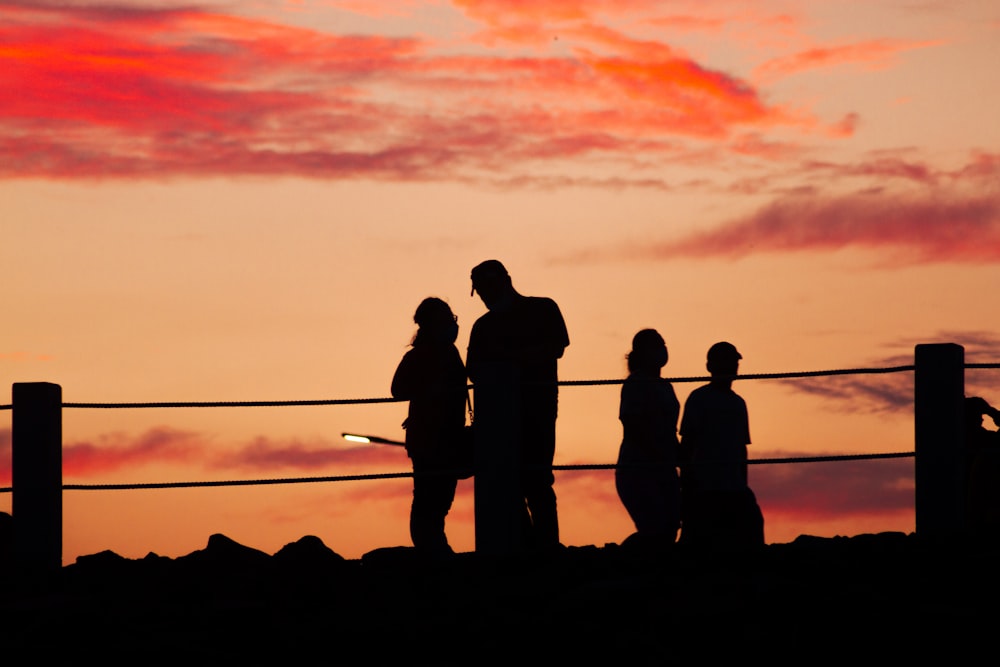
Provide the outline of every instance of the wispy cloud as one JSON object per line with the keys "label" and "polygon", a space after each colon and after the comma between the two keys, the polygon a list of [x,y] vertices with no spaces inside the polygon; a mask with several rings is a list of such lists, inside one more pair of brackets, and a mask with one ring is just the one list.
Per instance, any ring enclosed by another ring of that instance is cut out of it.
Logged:
{"label": "wispy cloud", "polygon": [[121,433],[108,434],[93,442],[80,442],[65,444],[62,451],[64,474],[68,476],[88,476],[156,463],[195,463],[204,450],[203,439],[195,433],[177,430],[167,427],[158,427],[134,438]]}
{"label": "wispy cloud", "polygon": [[894,63],[895,56],[907,51],[938,46],[945,43],[941,40],[926,40],[920,41],[880,39],[832,45],[815,46],[793,54],[769,60],[756,69],[756,78],[767,79],[779,76],[787,76],[809,70],[850,65],[862,67],[866,69],[879,69],[888,67]]}
{"label": "wispy cloud", "polygon": [[[1000,153],[974,152],[957,168],[944,169],[892,152],[876,153],[852,162],[805,160],[790,168],[783,165],[758,176],[742,178],[724,185],[705,180],[683,184],[686,190],[767,197],[769,202],[749,212],[677,237],[665,228],[664,237],[579,250],[553,258],[559,262],[586,262],[624,258],[656,261],[682,259],[734,259],[763,254],[825,253],[848,249],[874,251],[872,262],[884,268],[943,263],[995,264],[1000,258]],[[801,153],[795,146],[767,140],[750,133],[729,144],[729,152],[782,162]],[[677,186],[655,180],[644,185],[669,190]],[[836,194],[831,190],[850,188],[850,193]]]}
{"label": "wispy cloud", "polygon": [[[62,449],[62,468],[64,476],[84,478],[101,474],[137,468],[150,464],[175,463],[181,462],[196,463],[205,450],[202,439],[195,434],[165,427],[157,427],[137,436],[130,436],[119,433],[106,434],[92,441],[65,443]],[[9,484],[12,478],[12,429],[0,429],[0,483]]]}
{"label": "wispy cloud", "polygon": [[[410,463],[401,447],[382,445],[344,447],[330,441],[318,441],[310,443],[293,442],[277,442],[264,437],[260,437],[230,453],[212,458],[208,464],[211,468],[223,470],[263,472],[294,471],[324,471],[332,475],[343,474],[357,474],[359,468],[394,466],[400,469],[394,472],[406,472]],[[350,468],[352,472],[344,472],[344,468]]]}
{"label": "wispy cloud", "polygon": [[921,190],[884,189],[835,197],[812,191],[806,196],[793,195],[780,197],[756,211],[713,228],[680,239],[647,245],[640,252],[651,258],[737,258],[755,254],[838,250],[844,248],[879,249],[882,263],[899,266],[926,262],[958,262],[991,263],[1000,260],[1000,193],[994,185],[998,171],[996,156],[981,154],[960,170],[945,172],[897,159],[881,159],[850,165],[837,165],[815,162],[803,164],[803,171],[866,179],[885,184],[893,179],[935,187]]}
{"label": "wispy cloud", "polygon": [[[821,397],[826,408],[834,411],[861,414],[913,414],[914,372],[904,371],[894,373],[821,376],[780,380],[788,389]],[[888,348],[912,350],[919,344],[940,343],[954,343],[964,347],[965,363],[1000,363],[1000,337],[992,332],[942,331],[920,339],[902,339],[885,344]],[[972,370],[965,373],[965,395],[980,395],[995,403],[1000,402],[1000,394],[995,396],[995,376]],[[911,352],[882,358],[872,362],[868,367],[876,369],[893,368],[913,365],[915,355]]]}

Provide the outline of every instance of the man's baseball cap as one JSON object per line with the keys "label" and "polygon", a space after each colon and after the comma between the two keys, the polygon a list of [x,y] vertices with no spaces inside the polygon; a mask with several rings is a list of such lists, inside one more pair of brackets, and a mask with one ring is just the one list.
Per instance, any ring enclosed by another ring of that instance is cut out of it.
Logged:
{"label": "man's baseball cap", "polygon": [[736,361],[742,359],[742,355],[737,350],[733,344],[724,341],[713,344],[708,351],[707,356],[707,362],[712,363],[719,362],[723,363]]}
{"label": "man's baseball cap", "polygon": [[472,288],[470,295],[474,295],[476,291],[476,283],[492,279],[508,277],[509,275],[504,265],[499,260],[491,259],[482,262],[473,268],[471,272]]}

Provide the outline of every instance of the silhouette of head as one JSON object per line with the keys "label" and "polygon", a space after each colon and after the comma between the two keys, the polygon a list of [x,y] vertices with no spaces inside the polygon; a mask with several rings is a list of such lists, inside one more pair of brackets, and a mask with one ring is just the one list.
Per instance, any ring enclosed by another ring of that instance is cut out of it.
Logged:
{"label": "silhouette of head", "polygon": [[626,357],[628,369],[630,373],[650,372],[656,374],[665,366],[668,360],[668,350],[662,337],[655,329],[643,329],[635,334],[632,341],[632,348]]}
{"label": "silhouette of head", "polygon": [[499,260],[486,260],[473,268],[471,272],[472,288],[471,294],[478,293],[487,308],[491,309],[513,293],[512,281],[504,265]]}
{"label": "silhouette of head", "polygon": [[718,342],[710,347],[707,354],[707,358],[706,367],[710,374],[715,375],[734,375],[738,372],[739,362],[742,356],[737,350],[735,346],[728,342]]}
{"label": "silhouette of head", "polygon": [[991,415],[994,411],[986,400],[976,395],[971,397],[966,397],[964,402],[965,410],[965,419],[967,427],[977,428],[982,427],[984,415]]}
{"label": "silhouette of head", "polygon": [[443,342],[452,343],[456,340],[458,331],[457,318],[453,313],[449,305],[441,299],[436,297],[428,297],[421,302],[414,313],[413,319],[418,326],[418,330],[413,340],[414,345],[430,342]]}

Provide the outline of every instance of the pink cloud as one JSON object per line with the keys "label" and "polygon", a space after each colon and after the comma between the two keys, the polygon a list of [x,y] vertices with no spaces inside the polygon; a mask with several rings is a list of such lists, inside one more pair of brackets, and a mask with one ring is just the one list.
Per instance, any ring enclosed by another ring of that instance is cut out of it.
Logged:
{"label": "pink cloud", "polygon": [[[655,159],[673,154],[673,138],[708,139],[780,125],[801,129],[816,126],[816,121],[767,104],[757,90],[737,77],[709,68],[662,43],[636,40],[608,28],[591,24],[574,25],[572,34],[578,42],[573,55],[516,56],[497,49],[483,55],[444,54],[428,39],[330,35],[301,28],[192,9],[146,10],[106,5],[89,9],[55,4],[47,6],[5,5],[0,12],[0,178],[142,178],[181,175],[291,174],[323,178],[460,179],[491,178],[529,162],[610,158],[628,163],[639,150]],[[487,13],[507,7],[505,3],[465,3]],[[545,6],[545,12],[574,13],[575,3]],[[586,10],[609,9],[613,3],[594,2]],[[525,3],[517,11],[537,12]]]}
{"label": "pink cloud", "polygon": [[[784,196],[795,194],[816,198],[832,183],[846,183],[869,195],[882,193],[903,198],[913,198],[897,186],[919,185],[927,200],[937,199],[944,200],[967,197],[970,192],[985,193],[986,198],[992,197],[995,190],[993,183],[1000,174],[1000,155],[981,151],[972,152],[964,165],[954,169],[941,168],[907,157],[913,150],[897,150],[875,151],[854,162],[841,163],[816,159],[805,159],[789,168],[782,167],[766,174],[736,181],[726,186],[727,191],[750,194],[776,194]],[[808,154],[808,148],[795,144],[766,141],[757,134],[749,134],[734,139],[727,147],[729,152],[778,161],[785,161]],[[780,185],[791,178],[798,184],[790,188]]]}
{"label": "pink cloud", "polygon": [[[838,179],[860,177],[874,179],[883,182],[894,178],[923,185],[936,185],[949,178],[951,174],[933,168],[926,164],[908,160],[892,155],[874,156],[869,160],[851,164],[841,164],[812,160],[802,164],[801,168],[805,173],[818,175],[822,178],[834,178]],[[980,158],[976,156],[973,161],[979,162]],[[999,169],[993,173],[1000,173]]]}
{"label": "pink cloud", "polygon": [[681,257],[694,258],[719,257],[737,258],[752,254],[840,250],[848,247],[881,250],[885,263],[897,265],[932,262],[960,262],[991,263],[1000,260],[1000,198],[997,194],[967,195],[950,192],[938,195],[869,194],[831,198],[794,196],[779,199],[753,213],[711,230],[694,234],[680,240],[645,246],[644,254],[661,259]]}
{"label": "pink cloud", "polygon": [[[296,441],[282,442],[260,437],[247,444],[221,454],[214,453],[217,447],[209,447],[204,435],[161,426],[139,435],[115,433],[103,435],[92,441],[64,443],[62,454],[64,477],[78,480],[109,473],[121,472],[159,464],[183,464],[193,470],[228,471],[272,478],[291,475],[332,476],[347,474],[376,474],[383,471],[404,472],[411,470],[409,461],[402,447],[387,445],[344,446],[345,442],[338,440],[319,440],[307,443]],[[11,483],[11,429],[0,429],[0,484]]]}
{"label": "pink cloud", "polygon": [[[196,434],[181,431],[167,427],[158,427],[136,437],[131,437],[121,434],[107,434],[94,441],[65,443],[62,450],[63,475],[67,477],[86,477],[138,467],[149,464],[186,462],[196,464],[205,451],[202,441]],[[11,482],[11,457],[12,445],[10,429],[0,429],[0,484]]]}
{"label": "pink cloud", "polygon": [[[326,441],[319,441],[306,444],[298,441],[286,442],[276,442],[264,437],[259,438],[231,453],[216,457],[209,463],[209,467],[219,469],[277,473],[283,471],[323,472],[330,475],[360,474],[357,469],[373,466],[395,466],[394,472],[407,472],[411,465],[402,447],[387,445],[372,445],[345,447]],[[344,466],[352,468],[352,472],[344,472]]]}
{"label": "pink cloud", "polygon": [[813,69],[850,65],[857,65],[869,69],[879,69],[891,65],[894,57],[902,52],[944,44],[941,40],[915,41],[881,39],[837,45],[815,47],[788,56],[772,59],[757,68],[756,74],[762,78],[790,75]]}
{"label": "pink cloud", "polygon": [[[765,514],[794,518],[803,522],[862,517],[912,510],[914,503],[914,462],[912,458],[905,458],[789,463],[756,464],[750,466],[750,483]],[[806,456],[792,452],[755,452],[751,458],[779,459]],[[810,457],[823,455],[812,453]]]}
{"label": "pink cloud", "polygon": [[201,438],[196,434],[165,427],[157,427],[135,438],[120,434],[105,435],[95,442],[81,442],[64,444],[62,454],[64,475],[71,477],[96,475],[154,463],[196,463],[205,451]]}

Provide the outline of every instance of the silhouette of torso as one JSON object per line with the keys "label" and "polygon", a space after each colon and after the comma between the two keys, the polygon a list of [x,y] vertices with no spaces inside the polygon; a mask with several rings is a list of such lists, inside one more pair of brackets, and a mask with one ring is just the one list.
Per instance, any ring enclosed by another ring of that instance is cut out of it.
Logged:
{"label": "silhouette of torso", "polygon": [[692,464],[689,475],[701,491],[740,491],[747,488],[747,446],[750,442],[747,407],[745,401],[731,389],[713,384],[707,384],[695,389],[689,396],[685,404],[680,430],[684,448],[688,453]]}
{"label": "silhouette of torso", "polygon": [[409,400],[408,414],[405,424],[405,441],[408,452],[432,454],[446,439],[455,437],[465,424],[466,384],[466,373],[457,348],[451,343],[434,342],[416,345],[407,351],[396,370],[391,387],[393,397]]}
{"label": "silhouette of torso", "polygon": [[[670,382],[661,378],[638,377],[633,375],[628,377],[622,385],[619,418],[623,424],[623,437],[618,460],[619,465],[653,464],[657,465],[675,463],[677,450],[677,424],[681,406]],[[639,423],[646,432],[640,437],[630,431],[632,423]]]}
{"label": "silhouette of torso", "polygon": [[527,297],[518,295],[504,307],[488,311],[475,322],[471,331],[466,363],[469,376],[474,384],[490,373],[492,367],[501,367],[507,371],[515,373],[522,392],[539,399],[548,396],[553,400],[558,378],[557,363],[569,341],[566,326],[556,303],[551,299],[543,297]]}

